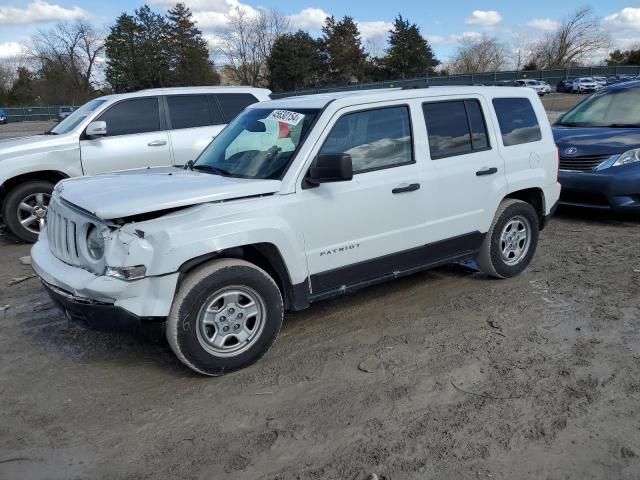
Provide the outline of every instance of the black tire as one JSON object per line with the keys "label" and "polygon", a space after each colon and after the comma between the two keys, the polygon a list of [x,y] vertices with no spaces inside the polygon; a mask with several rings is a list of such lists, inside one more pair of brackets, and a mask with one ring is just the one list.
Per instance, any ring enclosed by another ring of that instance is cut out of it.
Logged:
{"label": "black tire", "polygon": [[[512,199],[507,199],[500,204],[491,227],[486,235],[475,263],[483,272],[490,276],[503,279],[512,277],[522,272],[529,264],[536,251],[539,233],[539,219],[533,207],[529,204],[523,201]],[[501,236],[506,225],[511,221],[518,218],[525,219],[528,223],[529,244],[526,253],[522,254],[521,258],[513,258],[518,262],[510,265],[503,257]]]}
{"label": "black tire", "polygon": [[22,225],[18,216],[18,208],[22,200],[31,195],[41,193],[50,196],[54,187],[53,183],[46,181],[39,181],[29,181],[18,185],[9,191],[4,201],[2,212],[3,221],[10,231],[17,237],[26,242],[32,243],[36,242],[38,238],[38,234],[31,231]]}
{"label": "black tire", "polygon": [[[281,293],[276,283],[265,271],[247,261],[236,259],[219,259],[197,268],[186,277],[180,286],[175,298],[167,321],[166,330],[167,339],[173,351],[182,363],[191,369],[204,375],[217,376],[246,367],[256,362],[268,350],[275,340],[282,325],[284,309]],[[262,327],[245,350],[230,356],[224,356],[211,351],[212,345],[207,345],[202,332],[204,327],[200,319],[200,314],[211,299],[226,289],[244,288],[258,295],[262,306]]]}

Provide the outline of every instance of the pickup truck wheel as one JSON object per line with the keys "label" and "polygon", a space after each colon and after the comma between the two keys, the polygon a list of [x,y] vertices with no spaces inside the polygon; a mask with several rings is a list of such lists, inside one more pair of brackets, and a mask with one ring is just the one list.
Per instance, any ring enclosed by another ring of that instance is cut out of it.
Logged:
{"label": "pickup truck wheel", "polygon": [[10,190],[5,199],[2,213],[4,222],[10,231],[19,238],[27,242],[33,243],[37,241],[40,230],[44,224],[50,199],[54,187],[53,183],[45,181],[31,181],[19,185]]}
{"label": "pickup truck wheel", "polygon": [[278,334],[282,324],[284,308],[280,290],[272,278],[262,269],[244,260],[232,259],[220,259],[198,268],[188,275],[179,288],[167,320],[166,333],[169,344],[176,355],[188,368],[205,375],[216,376],[245,367],[257,361],[271,346]]}
{"label": "pickup truck wheel", "polygon": [[483,272],[490,276],[498,278],[510,278],[522,272],[529,264],[536,250],[539,231],[538,226],[539,218],[531,205],[523,201],[512,199],[504,201],[500,204],[491,227],[484,240],[479,254],[475,262]]}

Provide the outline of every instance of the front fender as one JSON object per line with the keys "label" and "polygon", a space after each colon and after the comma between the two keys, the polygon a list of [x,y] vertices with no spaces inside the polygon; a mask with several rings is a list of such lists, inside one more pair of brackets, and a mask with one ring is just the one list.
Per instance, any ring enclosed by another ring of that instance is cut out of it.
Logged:
{"label": "front fender", "polygon": [[[278,214],[277,202],[264,198],[217,204],[206,204],[193,207],[146,222],[127,224],[118,230],[116,241],[121,242],[123,248],[111,249],[122,252],[118,259],[114,256],[110,261],[119,261],[121,265],[145,264],[147,268],[147,275],[163,275],[176,272],[185,263],[195,258],[233,248],[262,243],[272,244],[281,255],[293,284],[302,283],[308,276],[304,246],[302,235],[284,220],[285,216]],[[269,204],[255,208],[250,207],[262,202]]]}

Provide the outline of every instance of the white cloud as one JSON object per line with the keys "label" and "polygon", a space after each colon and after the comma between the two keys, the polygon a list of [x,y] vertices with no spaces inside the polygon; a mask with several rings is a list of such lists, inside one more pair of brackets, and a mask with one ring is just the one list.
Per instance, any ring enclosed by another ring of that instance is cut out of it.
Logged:
{"label": "white cloud", "polygon": [[389,22],[381,21],[356,21],[358,29],[363,39],[367,40],[368,39],[376,38],[385,37],[389,34],[389,31],[393,28],[393,24]]}
{"label": "white cloud", "polygon": [[555,30],[560,26],[560,22],[558,21],[547,18],[542,19],[534,19],[528,22],[527,25],[533,28],[540,30],[547,31],[551,31]]}
{"label": "white cloud", "polygon": [[479,25],[483,27],[492,27],[496,25],[502,21],[502,17],[498,11],[492,10],[486,11],[478,10],[474,10],[471,15],[465,19],[465,24],[474,25]]}
{"label": "white cloud", "polygon": [[478,32],[472,31],[467,32],[458,33],[442,36],[434,35],[426,37],[429,43],[433,45],[446,45],[457,44],[464,40],[475,40],[481,38],[482,34]]}
{"label": "white cloud", "polygon": [[607,27],[633,30],[640,29],[640,8],[628,7],[618,12],[605,17],[602,23]]}
{"label": "white cloud", "polygon": [[20,25],[43,22],[62,21],[75,20],[89,17],[88,12],[79,7],[75,6],[69,9],[55,4],[51,4],[43,0],[34,0],[24,8],[0,5],[0,25]]}
{"label": "white cloud", "polygon": [[305,8],[298,13],[288,16],[292,27],[296,29],[310,30],[312,31],[321,29],[325,22],[325,19],[330,15],[323,10],[318,8]]}
{"label": "white cloud", "polygon": [[0,58],[8,58],[15,57],[19,55],[26,50],[26,47],[18,42],[11,41],[9,42],[0,43]]}

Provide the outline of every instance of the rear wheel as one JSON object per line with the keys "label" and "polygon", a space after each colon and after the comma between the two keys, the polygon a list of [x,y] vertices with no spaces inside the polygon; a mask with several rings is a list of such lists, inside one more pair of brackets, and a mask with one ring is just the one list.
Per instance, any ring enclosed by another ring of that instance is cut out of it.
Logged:
{"label": "rear wheel", "polygon": [[499,207],[491,227],[484,240],[476,262],[480,269],[488,275],[498,278],[509,278],[521,273],[529,264],[537,247],[539,228],[539,218],[531,205],[523,201],[513,199],[509,199],[502,202]]}
{"label": "rear wheel", "polygon": [[39,233],[45,222],[49,203],[54,186],[53,183],[45,181],[30,181],[19,185],[10,190],[5,199],[2,212],[4,222],[13,234],[24,241],[32,243],[37,241]]}
{"label": "rear wheel", "polygon": [[274,342],[282,323],[284,307],[279,288],[271,277],[263,270],[243,260],[233,259],[221,259],[200,267],[189,274],[180,287],[167,320],[166,335],[172,350],[183,363],[193,370],[206,375],[216,376],[248,366],[258,360]]}

